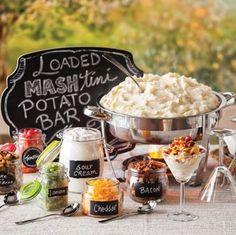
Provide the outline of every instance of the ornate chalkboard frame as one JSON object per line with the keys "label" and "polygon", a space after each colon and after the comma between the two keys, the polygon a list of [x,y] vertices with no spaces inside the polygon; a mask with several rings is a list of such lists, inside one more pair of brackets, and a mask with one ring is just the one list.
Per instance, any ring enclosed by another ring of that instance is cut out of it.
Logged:
{"label": "ornate chalkboard frame", "polygon": [[102,58],[102,54],[106,53],[110,54],[127,68],[134,75],[140,76],[144,73],[135,66],[131,52],[110,48],[88,47],[73,47],[71,48],[61,48],[39,51],[21,56],[18,61],[16,70],[7,78],[7,86],[2,95],[1,100],[1,110],[3,118],[9,127],[11,137],[17,129],[28,127],[41,128],[46,135],[46,142],[48,143],[54,139],[57,133],[68,127],[81,126],[90,126],[98,128],[99,122],[91,119],[83,114],[83,110],[84,106],[96,104],[97,97],[108,92],[113,87],[125,79],[126,75],[124,74],[108,61]]}

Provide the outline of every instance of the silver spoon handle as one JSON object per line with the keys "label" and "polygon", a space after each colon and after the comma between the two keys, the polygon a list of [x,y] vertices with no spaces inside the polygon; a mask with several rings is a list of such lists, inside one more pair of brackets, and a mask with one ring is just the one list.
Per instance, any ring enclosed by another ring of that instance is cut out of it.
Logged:
{"label": "silver spoon handle", "polygon": [[22,224],[33,222],[40,219],[52,216],[58,216],[62,214],[50,214],[43,216],[34,218],[32,219],[25,220],[23,221],[19,221],[15,222],[15,224],[20,225],[24,225]]}
{"label": "silver spoon handle", "polygon": [[132,74],[121,64],[118,61],[108,54],[107,55],[106,53],[101,56],[103,57],[114,65],[118,68],[125,74],[132,79],[139,88],[142,93],[142,89],[138,83],[134,78]]}
{"label": "silver spoon handle", "polygon": [[141,214],[138,212],[129,212],[131,213],[127,213],[120,215],[118,215],[111,217],[110,218],[98,221],[100,223],[106,223],[116,220],[127,217],[128,216]]}
{"label": "silver spoon handle", "polygon": [[6,207],[6,204],[2,204],[1,206],[0,204],[0,208],[4,207],[5,205]]}

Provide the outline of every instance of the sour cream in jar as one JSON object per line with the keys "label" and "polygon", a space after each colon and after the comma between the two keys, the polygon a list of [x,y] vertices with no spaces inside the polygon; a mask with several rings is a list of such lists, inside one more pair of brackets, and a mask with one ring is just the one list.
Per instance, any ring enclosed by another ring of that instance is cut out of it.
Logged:
{"label": "sour cream in jar", "polygon": [[101,134],[99,130],[91,128],[83,127],[77,127],[64,130],[62,134],[62,144],[60,152],[60,156],[59,161],[65,165],[68,169],[70,182],[69,183],[68,188],[70,192],[82,193],[86,185],[86,181],[95,178],[102,176],[103,172],[104,162],[104,155]]}

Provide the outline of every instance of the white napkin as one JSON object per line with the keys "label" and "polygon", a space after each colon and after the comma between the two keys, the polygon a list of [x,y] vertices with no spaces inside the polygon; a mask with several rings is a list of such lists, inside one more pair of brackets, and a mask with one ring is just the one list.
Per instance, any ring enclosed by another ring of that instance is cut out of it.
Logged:
{"label": "white napkin", "polygon": [[225,142],[227,146],[230,153],[230,154],[235,155],[236,155],[236,133],[234,134],[229,136],[225,136],[224,139]]}

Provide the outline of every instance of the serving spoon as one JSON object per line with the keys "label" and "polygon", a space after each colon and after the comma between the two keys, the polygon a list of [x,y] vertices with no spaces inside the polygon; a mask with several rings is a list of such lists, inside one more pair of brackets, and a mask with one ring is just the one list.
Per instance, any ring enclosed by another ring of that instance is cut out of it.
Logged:
{"label": "serving spoon", "polygon": [[4,204],[0,205],[0,209],[1,208],[5,206],[11,205],[15,205],[19,203],[19,200],[17,196],[17,192],[16,191],[12,191],[10,192],[5,195],[3,200]]}
{"label": "serving spoon", "polygon": [[113,57],[110,55],[106,53],[105,53],[101,56],[103,57],[114,65],[119,69],[125,74],[133,80],[138,87],[141,92],[143,92],[142,88],[141,87],[138,82],[137,82],[132,74],[119,62]]}
{"label": "serving spoon", "polygon": [[143,205],[139,207],[137,211],[133,212],[126,213],[121,215],[114,216],[107,219],[101,220],[97,222],[101,223],[106,223],[116,220],[127,217],[128,216],[142,214],[147,214],[151,213],[156,206],[156,201],[150,201],[143,204]]}
{"label": "serving spoon", "polygon": [[43,216],[37,217],[35,218],[22,221],[18,221],[14,223],[18,225],[24,225],[22,224],[34,222],[37,220],[48,217],[53,216],[62,216],[69,217],[75,214],[78,209],[79,209],[80,205],[79,203],[73,203],[69,205],[65,208],[63,210],[61,213],[56,213],[50,214]]}

